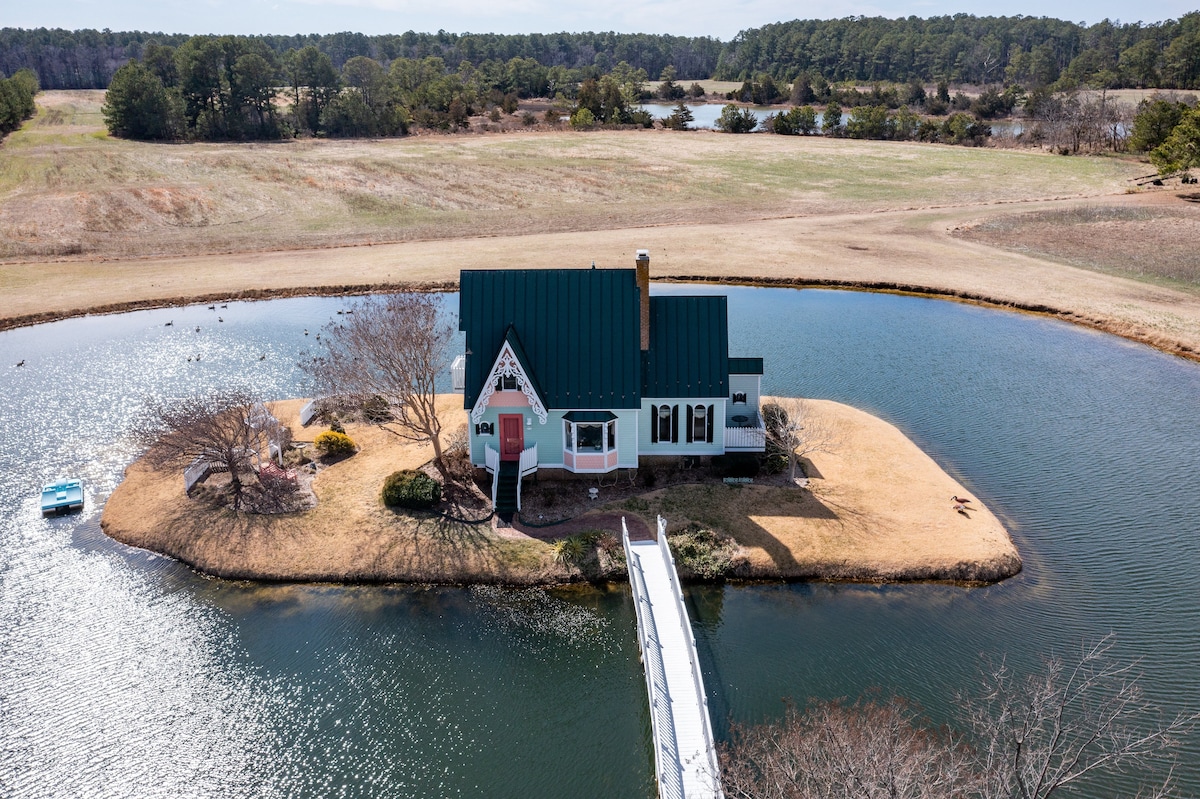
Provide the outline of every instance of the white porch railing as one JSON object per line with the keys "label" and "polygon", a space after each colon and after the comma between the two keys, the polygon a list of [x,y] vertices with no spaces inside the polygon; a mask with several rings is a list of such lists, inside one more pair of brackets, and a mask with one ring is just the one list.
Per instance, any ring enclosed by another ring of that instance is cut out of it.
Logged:
{"label": "white porch railing", "polygon": [[300,410],[299,415],[299,421],[302,426],[306,426],[310,423],[317,412],[319,407],[319,398],[310,399]]}
{"label": "white porch railing", "polygon": [[452,390],[456,392],[461,392],[465,391],[465,378],[466,356],[465,354],[456,356],[451,366]]}
{"label": "white porch railing", "polygon": [[729,426],[728,420],[724,432],[724,445],[726,451],[765,451],[766,437],[766,432],[760,417],[756,414],[750,424],[743,426]]}
{"label": "white porch railing", "polygon": [[213,469],[213,464],[204,459],[197,458],[184,470],[185,494],[189,495],[195,484],[206,478]]}
{"label": "white porch railing", "polygon": [[499,451],[489,445],[485,445],[485,467],[492,476],[491,499],[493,508],[495,507],[497,495],[499,472]]}
{"label": "white porch railing", "polygon": [[522,451],[519,462],[519,471],[517,483],[517,510],[521,511],[521,500],[523,477],[536,472],[538,467],[538,463],[537,444],[536,443]]}

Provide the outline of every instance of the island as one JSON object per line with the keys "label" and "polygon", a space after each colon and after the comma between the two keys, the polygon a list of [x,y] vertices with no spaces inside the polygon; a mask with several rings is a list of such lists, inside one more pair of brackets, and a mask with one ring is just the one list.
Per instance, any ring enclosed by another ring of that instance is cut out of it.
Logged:
{"label": "island", "polygon": [[[275,514],[237,512],[187,496],[179,469],[155,467],[145,458],[134,461],[103,509],[102,529],[115,540],[174,558],[201,572],[228,579],[353,583],[397,582],[451,584],[553,585],[588,579],[621,579],[620,557],[581,562],[562,557],[557,543],[582,532],[619,537],[621,518],[638,530],[652,529],[656,514],[666,516],[670,530],[707,529],[732,540],[731,567],[722,579],[993,582],[1019,573],[1022,562],[1001,520],[896,427],[865,412],[835,402],[809,400],[810,412],[839,433],[838,447],[804,457],[805,478],[728,482],[697,469],[675,475],[680,480],[648,489],[638,480],[597,488],[597,499],[589,499],[595,480],[541,480],[527,492],[530,504],[521,518],[533,520],[545,486],[553,484],[554,508],[565,514],[580,506],[583,512],[559,524],[500,524],[485,512],[478,523],[429,511],[397,511],[381,502],[382,480],[396,469],[419,468],[431,459],[432,447],[406,442],[369,423],[346,423],[345,430],[358,446],[356,454],[321,466],[310,481],[316,504],[307,510]],[[270,408],[300,444],[322,431],[299,424],[303,399],[271,403]],[[440,394],[438,410],[453,419],[462,414],[462,397]],[[961,507],[952,497],[975,500]]]}

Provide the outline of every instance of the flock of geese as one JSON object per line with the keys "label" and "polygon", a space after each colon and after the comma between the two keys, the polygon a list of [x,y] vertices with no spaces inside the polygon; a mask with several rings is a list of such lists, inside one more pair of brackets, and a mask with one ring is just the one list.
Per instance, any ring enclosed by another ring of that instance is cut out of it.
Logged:
{"label": "flock of geese", "polygon": [[[214,304],[207,306],[208,310],[227,309],[228,305],[224,304],[219,305]],[[202,356],[198,355],[187,357],[187,362],[199,362]],[[354,310],[338,310],[337,315],[352,314]],[[25,366],[27,360],[23,359],[14,365],[18,368]],[[164,323],[164,326],[171,327],[175,324],[173,319]],[[267,356],[265,353],[259,356],[259,361],[264,361]],[[322,335],[318,332],[315,336],[315,340],[320,341]],[[198,334],[201,330],[201,326],[197,326],[193,329]],[[218,316],[218,323],[224,323],[223,316]],[[304,328],[303,333],[304,337],[309,335],[309,331]]]}

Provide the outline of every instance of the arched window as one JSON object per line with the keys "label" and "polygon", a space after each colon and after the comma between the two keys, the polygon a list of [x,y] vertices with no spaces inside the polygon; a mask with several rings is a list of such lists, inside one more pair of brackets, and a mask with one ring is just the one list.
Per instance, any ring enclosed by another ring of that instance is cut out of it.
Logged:
{"label": "arched window", "polygon": [[651,443],[678,443],[678,406],[668,405],[651,405],[652,418],[651,427]]}

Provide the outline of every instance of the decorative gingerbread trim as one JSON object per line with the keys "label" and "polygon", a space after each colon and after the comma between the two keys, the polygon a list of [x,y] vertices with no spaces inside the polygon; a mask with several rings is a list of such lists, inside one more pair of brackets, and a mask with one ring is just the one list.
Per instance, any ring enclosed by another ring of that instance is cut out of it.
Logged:
{"label": "decorative gingerbread trim", "polygon": [[471,413],[471,420],[475,423],[479,423],[496,389],[496,383],[502,377],[515,377],[520,389],[527,399],[533,411],[542,425],[547,423],[548,413],[528,376],[525,372],[508,341],[504,341],[496,360],[484,384],[483,388]]}

